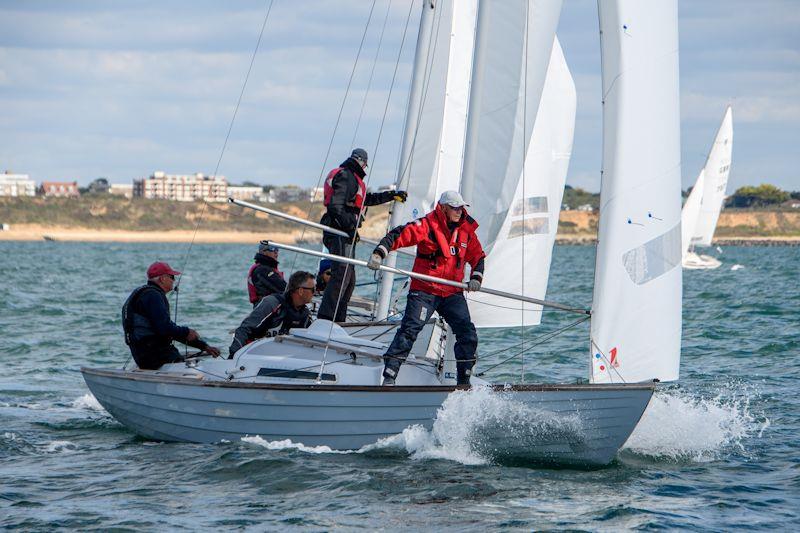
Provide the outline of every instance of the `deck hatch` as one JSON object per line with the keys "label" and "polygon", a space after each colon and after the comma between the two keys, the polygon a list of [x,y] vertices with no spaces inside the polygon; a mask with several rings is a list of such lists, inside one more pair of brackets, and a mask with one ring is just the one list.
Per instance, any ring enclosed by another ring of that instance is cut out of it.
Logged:
{"label": "deck hatch", "polygon": [[[269,377],[291,379],[298,379],[315,380],[319,377],[319,372],[289,369],[269,368],[260,368],[258,375],[260,377]],[[323,373],[321,377],[322,381],[336,382],[336,378],[335,374],[327,373]]]}

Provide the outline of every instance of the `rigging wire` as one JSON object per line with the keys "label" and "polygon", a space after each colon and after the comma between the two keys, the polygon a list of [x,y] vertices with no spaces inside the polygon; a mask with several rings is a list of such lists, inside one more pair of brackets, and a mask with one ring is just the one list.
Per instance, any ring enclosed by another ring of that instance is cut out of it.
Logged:
{"label": "rigging wire", "polygon": [[[332,148],[340,123],[345,105],[348,97],[368,31],[375,7],[376,0],[373,0],[370,9],[367,22],[362,35],[357,54],[352,67],[343,99],[340,106],[335,124],[321,168],[316,184],[315,189],[319,187],[325,173]],[[310,206],[306,215],[306,219],[311,219],[311,214],[314,206]],[[293,258],[291,270],[294,270],[298,256],[296,253]],[[301,232],[300,240],[304,239],[306,228],[305,225]]]}
{"label": "rigging wire", "polygon": [[[396,61],[388,95],[386,101],[384,111],[375,145],[373,161],[376,159],[388,110],[396,80],[400,62],[407,35],[413,5],[413,1],[409,5],[409,9]],[[320,366],[320,370],[317,381],[321,381],[322,376],[326,362],[326,359],[333,330],[334,322],[331,321],[325,348]],[[345,287],[345,283],[343,282],[340,287],[334,311],[334,319],[341,304],[342,296]],[[355,245],[358,232],[356,227],[350,243],[350,248],[351,252]],[[344,282],[347,279],[348,269],[352,269],[354,275],[355,266],[349,265],[345,265]],[[357,220],[361,220],[366,209],[366,205],[362,205]],[[372,176],[370,173],[365,181],[365,187],[368,187]]]}
{"label": "rigging wire", "polygon": [[391,10],[392,0],[389,0],[388,5],[381,30],[379,37],[377,46],[364,96],[356,124],[355,130],[350,145],[351,149],[355,147],[355,143],[360,127],[361,122],[368,97],[371,87],[380,51],[381,51],[385,31]]}
{"label": "rigging wire", "polygon": [[[237,115],[254,63],[273,6],[274,0],[269,0],[256,45],[251,56],[247,72],[232,116],[229,125],[214,171],[213,176],[217,176]],[[182,273],[186,271],[189,257],[205,212],[208,202],[203,201],[203,205],[194,230],[192,238],[184,256],[181,271]],[[175,285],[175,317],[177,322],[178,304],[177,306],[178,295],[178,291],[183,274],[180,274]]]}

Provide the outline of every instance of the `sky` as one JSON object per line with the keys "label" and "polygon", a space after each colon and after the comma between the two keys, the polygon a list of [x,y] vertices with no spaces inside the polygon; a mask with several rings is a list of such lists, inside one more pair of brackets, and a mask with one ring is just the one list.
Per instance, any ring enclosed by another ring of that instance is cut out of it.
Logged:
{"label": "sky", "polygon": [[[127,1],[0,0],[0,170],[29,174],[35,180],[77,180],[82,186],[101,176],[114,183],[127,183],[155,172],[222,174],[231,182],[311,186],[348,155],[351,146],[364,146],[371,154],[371,187],[392,183],[396,173],[421,0],[370,0],[272,0],[221,2],[215,0]],[[683,188],[692,185],[707,155],[727,103],[734,107],[734,144],[729,193],[743,185],[771,183],[788,190],[800,190],[800,7],[795,0],[684,0],[679,6],[682,161]],[[574,146],[567,184],[598,192],[601,156],[600,58],[596,2],[589,0],[565,0],[557,32],[577,87],[578,101]],[[245,80],[268,8],[270,13],[246,85]],[[361,39],[365,42],[356,64]]]}

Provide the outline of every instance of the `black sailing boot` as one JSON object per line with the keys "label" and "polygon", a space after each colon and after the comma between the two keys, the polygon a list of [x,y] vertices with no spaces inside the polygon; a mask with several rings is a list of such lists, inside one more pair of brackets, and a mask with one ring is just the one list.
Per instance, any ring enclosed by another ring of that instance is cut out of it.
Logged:
{"label": "black sailing boot", "polygon": [[470,384],[471,369],[463,368],[457,368],[457,385],[464,385],[469,386]]}
{"label": "black sailing boot", "polygon": [[382,386],[395,386],[395,381],[397,374],[397,370],[390,367],[386,366],[383,371],[383,379]]}

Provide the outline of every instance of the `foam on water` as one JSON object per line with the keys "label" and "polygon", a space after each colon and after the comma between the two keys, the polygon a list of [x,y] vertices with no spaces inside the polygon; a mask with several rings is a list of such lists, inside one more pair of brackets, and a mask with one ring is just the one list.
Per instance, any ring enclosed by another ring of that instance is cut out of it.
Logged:
{"label": "foam on water", "polygon": [[76,399],[72,403],[72,407],[78,409],[86,409],[105,412],[104,408],[102,406],[95,397],[90,393],[88,393]]}
{"label": "foam on water", "polygon": [[63,440],[55,440],[48,443],[42,447],[42,450],[47,453],[71,453],[77,451],[77,445],[71,441]]}
{"label": "foam on water", "polygon": [[242,442],[253,444],[263,447],[270,450],[296,450],[308,453],[319,454],[339,454],[356,453],[352,451],[342,451],[334,450],[327,446],[308,446],[301,443],[296,443],[288,439],[277,441],[268,441],[257,435],[255,436],[246,436],[241,438]]}
{"label": "foam on water", "polygon": [[[289,440],[268,441],[259,436],[242,437],[241,441],[273,450],[296,450],[308,453],[319,454],[333,453],[337,454],[366,453],[378,450],[402,450],[408,453],[412,459],[444,459],[470,465],[486,464],[498,458],[513,455],[526,448],[529,440],[540,442],[548,437],[563,437],[565,431],[574,434],[581,431],[578,417],[556,417],[492,391],[490,387],[476,387],[467,391],[457,391],[449,395],[438,412],[431,431],[420,425],[410,426],[398,434],[387,437],[354,451],[338,451],[326,446],[309,446]],[[498,445],[495,437],[502,437],[505,444]],[[513,449],[503,449],[509,442],[513,443]]]}
{"label": "foam on water", "polygon": [[743,265],[739,264],[734,264],[730,269],[731,271],[735,271],[746,268]]}
{"label": "foam on water", "polygon": [[740,391],[738,397],[718,395],[712,398],[698,398],[676,390],[656,392],[637,427],[625,445],[625,449],[637,454],[673,460],[691,460],[701,462],[715,460],[727,450],[736,449],[743,453],[742,440],[757,431],[759,437],[770,423],[767,418],[759,422],[749,409],[750,397],[746,390]]}

